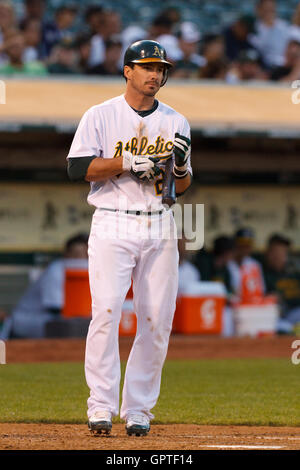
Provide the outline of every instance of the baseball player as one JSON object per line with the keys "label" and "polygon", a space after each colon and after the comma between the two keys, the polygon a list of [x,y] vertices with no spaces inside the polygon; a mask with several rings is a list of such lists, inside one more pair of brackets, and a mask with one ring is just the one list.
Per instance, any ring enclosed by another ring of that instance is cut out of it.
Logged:
{"label": "baseball player", "polygon": [[68,156],[68,174],[73,181],[83,179],[92,183],[87,202],[95,207],[89,240],[89,275],[92,300],[92,316],[86,341],[85,373],[90,392],[88,400],[88,424],[91,431],[109,434],[112,427],[112,417],[119,415],[120,362],[119,355],[118,332],[123,303],[132,281],[134,300],[134,308],[137,318],[137,333],[127,362],[120,415],[126,422],[126,430],[129,435],[146,435],[150,428],[150,420],[154,417],[150,410],[156,405],[159,394],[162,368],[166,355],[175,307],[178,283],[178,256],[176,227],[171,210],[162,204],[162,189],[165,160],[173,156],[174,162],[173,170],[177,195],[181,194],[191,185],[190,142],[190,128],[186,119],[170,107],[155,99],[155,95],[166,82],[171,64],[167,61],[165,49],[156,41],[144,40],[133,44],[125,51],[123,72],[126,82],[125,94],[91,107],[83,116],[76,132]]}

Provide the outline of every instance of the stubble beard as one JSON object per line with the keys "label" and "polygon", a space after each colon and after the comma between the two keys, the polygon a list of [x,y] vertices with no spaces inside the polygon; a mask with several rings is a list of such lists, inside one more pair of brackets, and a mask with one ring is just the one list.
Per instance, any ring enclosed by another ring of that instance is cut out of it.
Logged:
{"label": "stubble beard", "polygon": [[152,97],[156,97],[155,96],[158,90],[152,90],[154,91],[149,91],[148,92],[146,91],[142,93],[146,96]]}
{"label": "stubble beard", "polygon": [[139,93],[145,96],[150,97],[155,97],[155,96],[159,90],[159,86],[158,89],[156,86],[153,90],[149,89],[146,89],[147,85],[145,83],[144,87],[141,87],[137,86],[133,81],[132,85],[135,90]]}

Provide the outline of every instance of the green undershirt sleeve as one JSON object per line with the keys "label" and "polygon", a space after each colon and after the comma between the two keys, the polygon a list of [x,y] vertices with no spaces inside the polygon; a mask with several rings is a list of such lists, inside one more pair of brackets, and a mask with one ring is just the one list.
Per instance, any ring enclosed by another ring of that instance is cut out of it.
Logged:
{"label": "green undershirt sleeve", "polygon": [[67,172],[70,180],[73,181],[84,181],[86,176],[87,170],[92,160],[96,158],[96,156],[92,156],[90,157],[82,157],[70,158],[68,159]]}

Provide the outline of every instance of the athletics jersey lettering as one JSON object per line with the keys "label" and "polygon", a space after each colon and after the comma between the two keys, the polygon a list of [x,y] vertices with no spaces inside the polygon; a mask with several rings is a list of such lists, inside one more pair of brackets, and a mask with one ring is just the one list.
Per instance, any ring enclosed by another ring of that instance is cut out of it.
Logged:
{"label": "athletics jersey lettering", "polygon": [[122,156],[123,150],[129,151],[135,155],[158,155],[171,154],[173,147],[173,142],[169,140],[165,142],[165,138],[158,136],[153,144],[148,144],[148,139],[146,136],[142,136],[139,140],[137,137],[132,137],[131,141],[127,141],[125,145],[120,139],[115,146],[114,158]]}
{"label": "athletics jersey lettering", "polygon": [[[160,172],[153,181],[145,182],[140,182],[128,172],[123,172],[111,178],[91,182],[91,187],[88,197],[88,202],[96,207],[117,208],[124,207],[124,199],[126,203],[126,209],[151,211],[162,208],[162,190],[165,160],[172,155],[175,132],[190,138],[190,127],[186,119],[166,104],[159,102],[156,111],[144,117],[139,116],[126,101],[125,96],[121,95],[98,105],[89,108],[81,119],[74,137],[69,153],[67,158],[86,157],[92,156],[99,158],[109,159],[121,157],[125,150],[135,155],[158,157],[160,158],[159,166]],[[192,173],[190,158],[188,155],[188,170]]]}

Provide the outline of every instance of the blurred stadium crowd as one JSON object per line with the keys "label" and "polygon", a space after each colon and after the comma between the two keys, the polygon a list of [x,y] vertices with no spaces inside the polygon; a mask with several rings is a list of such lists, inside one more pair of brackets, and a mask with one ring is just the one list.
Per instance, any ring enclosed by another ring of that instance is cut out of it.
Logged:
{"label": "blurred stadium crowd", "polygon": [[165,48],[169,58],[174,64],[171,74],[174,78],[197,79],[216,79],[231,83],[253,80],[288,82],[300,78],[300,2],[293,0],[285,1],[267,0],[247,1],[240,5],[231,0],[207,1],[175,1],[162,8],[159,1],[134,0],[110,2],[103,0],[95,3],[35,0],[16,1],[2,0],[0,4],[0,74],[6,76],[21,74],[32,76],[41,76],[53,74],[80,74],[96,76],[122,76],[122,58],[125,49],[134,41],[147,38],[159,41]]}

